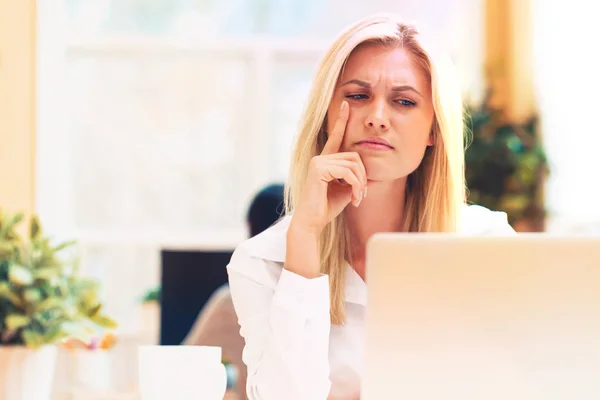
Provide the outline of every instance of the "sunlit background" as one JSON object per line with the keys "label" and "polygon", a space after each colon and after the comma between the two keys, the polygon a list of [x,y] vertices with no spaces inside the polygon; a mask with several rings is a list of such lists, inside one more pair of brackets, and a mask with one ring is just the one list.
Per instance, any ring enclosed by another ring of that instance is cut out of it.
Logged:
{"label": "sunlit background", "polygon": [[[286,180],[291,146],[317,61],[338,32],[354,20],[378,11],[394,11],[428,28],[448,50],[457,65],[467,105],[476,111],[472,125],[484,120],[492,106],[496,111],[494,122],[475,134],[512,125],[517,132],[532,118],[540,120],[531,139],[548,160],[547,173],[534,156],[522,157],[502,138],[499,153],[486,142],[475,143],[467,165],[480,181],[498,182],[497,194],[481,193],[472,185],[472,200],[506,210],[517,230],[574,234],[599,232],[600,216],[598,185],[600,132],[597,125],[600,60],[593,52],[599,28],[589,1],[529,0],[107,0],[0,0],[0,208],[39,214],[46,231],[57,238],[79,240],[83,271],[101,282],[107,310],[119,323],[119,336],[134,337],[142,329],[138,301],[146,291],[160,284],[160,250],[166,248],[229,249],[248,235],[245,217],[250,198],[265,185]],[[503,163],[508,159],[520,169],[505,181],[495,176],[492,153]],[[510,192],[521,178],[528,181],[528,190]]]}

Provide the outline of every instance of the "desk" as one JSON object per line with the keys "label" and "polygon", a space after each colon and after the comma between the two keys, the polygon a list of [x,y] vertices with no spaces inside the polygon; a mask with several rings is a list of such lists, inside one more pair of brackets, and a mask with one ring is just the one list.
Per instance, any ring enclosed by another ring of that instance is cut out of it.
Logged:
{"label": "desk", "polygon": [[[125,391],[106,391],[78,388],[67,388],[56,390],[53,395],[52,400],[141,400],[139,393],[133,391],[129,392]],[[223,400],[240,400],[235,392],[231,391],[227,391]]]}

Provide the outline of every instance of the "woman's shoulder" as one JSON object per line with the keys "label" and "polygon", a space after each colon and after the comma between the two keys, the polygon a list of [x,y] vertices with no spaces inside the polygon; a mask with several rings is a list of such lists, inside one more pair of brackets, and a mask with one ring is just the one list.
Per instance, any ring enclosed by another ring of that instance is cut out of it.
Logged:
{"label": "woman's shoulder", "polygon": [[244,240],[238,245],[234,251],[229,264],[227,268],[229,273],[233,272],[247,277],[266,285],[275,285],[279,279],[285,258],[286,252],[286,235],[291,217],[285,216],[272,226],[254,237]]}
{"label": "woman's shoulder", "polygon": [[465,204],[462,209],[458,231],[461,233],[471,235],[515,235],[515,231],[508,222],[507,213],[500,211],[494,211],[482,206]]}
{"label": "woman's shoulder", "polygon": [[[272,226],[261,233],[240,243],[236,248],[227,267],[229,272],[234,272],[270,286],[276,284],[280,277],[286,253],[286,235],[291,217],[285,216]],[[472,235],[514,235],[515,232],[508,222],[506,213],[499,211],[493,211],[480,205],[464,205],[461,211],[458,231],[463,234]]]}

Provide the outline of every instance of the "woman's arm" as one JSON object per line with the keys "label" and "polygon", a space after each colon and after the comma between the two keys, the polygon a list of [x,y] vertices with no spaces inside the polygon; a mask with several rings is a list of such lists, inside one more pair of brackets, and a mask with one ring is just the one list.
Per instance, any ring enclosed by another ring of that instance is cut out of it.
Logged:
{"label": "woman's arm", "polygon": [[329,307],[329,284],[327,275],[309,279],[284,269],[275,287],[268,285],[262,277],[268,274],[267,261],[249,256],[241,246],[234,253],[228,268],[230,288],[233,302],[241,328],[240,332],[245,341],[243,359],[247,367],[247,395],[250,400],[326,400],[330,389],[328,352],[329,348],[330,318]]}

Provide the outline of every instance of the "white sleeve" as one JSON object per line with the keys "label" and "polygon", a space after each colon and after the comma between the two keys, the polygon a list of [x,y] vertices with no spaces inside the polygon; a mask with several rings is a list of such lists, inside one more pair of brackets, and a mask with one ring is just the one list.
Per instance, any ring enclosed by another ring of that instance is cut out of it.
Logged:
{"label": "white sleeve", "polygon": [[492,212],[489,223],[487,235],[498,236],[516,236],[517,234],[513,227],[508,223],[508,218],[505,212],[496,211]]}
{"label": "white sleeve", "polygon": [[502,211],[493,211],[487,208],[477,205],[467,205],[463,210],[462,218],[463,230],[471,234],[483,236],[513,236],[518,235],[510,224],[509,225],[507,214]]}
{"label": "white sleeve", "polygon": [[307,279],[284,269],[275,287],[261,282],[261,272],[266,271],[266,261],[249,256],[243,249],[238,248],[234,253],[228,266],[229,282],[233,302],[238,318],[241,336],[245,339],[243,359],[247,367],[247,395],[250,400],[326,400],[330,389],[328,353],[329,349],[330,315],[328,275],[312,279]]}

